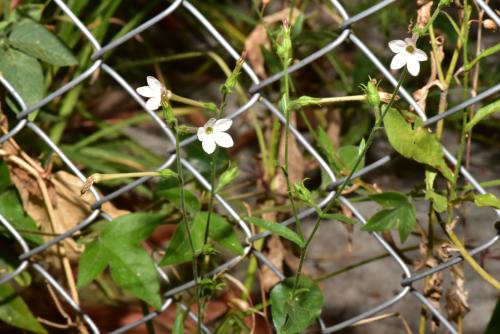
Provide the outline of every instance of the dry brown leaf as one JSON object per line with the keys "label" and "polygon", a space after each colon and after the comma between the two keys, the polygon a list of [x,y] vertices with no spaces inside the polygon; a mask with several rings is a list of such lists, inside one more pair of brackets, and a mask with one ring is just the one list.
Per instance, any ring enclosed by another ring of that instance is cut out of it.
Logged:
{"label": "dry brown leaf", "polygon": [[[54,220],[51,224],[44,201],[39,194],[38,185],[32,180],[30,189],[26,187],[27,178],[19,178],[20,168],[10,168],[11,172],[11,178],[19,193],[25,210],[38,224],[42,232],[60,234],[72,228],[86,218],[92,211],[90,206],[95,202],[95,198],[90,192],[80,198],[80,189],[82,185],[82,181],[74,175],[64,171],[58,171],[45,180],[52,190],[51,201],[54,211]],[[78,246],[70,237],[62,241],[70,258],[72,258],[83,250],[82,247]],[[102,210],[113,218],[130,213],[125,210],[119,210],[110,203],[107,202],[102,205]],[[45,237],[48,240],[52,237]],[[33,179],[28,174],[28,178]]]}
{"label": "dry brown leaf", "polygon": [[416,26],[419,28],[424,28],[428,22],[431,16],[431,11],[433,3],[433,1],[430,1],[419,8],[417,14],[417,19]]}
{"label": "dry brown leaf", "polygon": [[[440,308],[440,302],[443,290],[442,284],[443,282],[443,272],[438,272],[431,275],[427,285],[424,290],[424,294],[427,298],[433,307],[435,307],[438,311]],[[433,316],[431,324],[431,331],[434,333],[439,326],[439,320]],[[438,263],[437,259],[433,258],[429,258],[426,263],[427,267],[434,268]]]}
{"label": "dry brown leaf", "polygon": [[444,58],[444,54],[443,45],[444,41],[442,37],[438,36],[436,39],[437,53],[431,52],[431,58],[430,56],[431,64],[431,73],[429,78],[426,84],[421,88],[413,93],[413,97],[414,97],[417,103],[424,112],[426,108],[426,102],[430,89],[434,86],[438,86],[442,90],[444,88],[441,83],[437,78],[437,63],[441,64]]}
{"label": "dry brown leaf", "polygon": [[261,48],[270,49],[271,45],[265,27],[262,25],[257,25],[254,29],[248,36],[245,42],[245,49],[247,53],[247,59],[251,65],[254,71],[259,77],[263,79],[267,78],[267,74],[264,65],[264,58],[261,51]]}
{"label": "dry brown leaf", "polygon": [[465,316],[465,314],[469,312],[470,308],[467,301],[468,299],[468,292],[465,288],[464,283],[464,276],[463,269],[460,265],[456,265],[452,267],[451,271],[453,278],[453,282],[451,287],[447,290],[446,299],[446,308],[448,319],[457,322],[461,318]]}
{"label": "dry brown leaf", "polygon": [[[88,216],[92,211],[90,206],[96,200],[90,193],[84,198],[80,197],[80,189],[83,183],[78,177],[63,170],[53,174],[45,170],[41,164],[27,155],[12,138],[1,146],[3,157],[8,165],[10,177],[20,196],[24,209],[34,220],[42,231],[49,235],[60,234],[75,226]],[[77,245],[71,238],[66,238],[62,243],[69,258],[74,259],[82,251],[82,247]],[[102,209],[113,217],[115,217],[128,213],[128,211],[117,210],[111,203],[105,203]],[[3,121],[0,128],[3,132],[7,131],[7,124]],[[46,236],[45,240],[49,240],[52,236]],[[49,218],[52,213],[52,220]]]}
{"label": "dry brown leaf", "polygon": [[332,111],[327,113],[327,118],[329,123],[327,129],[327,134],[331,141],[335,149],[339,148],[340,144],[340,136],[342,124],[342,119],[341,115],[340,110],[336,109]]}
{"label": "dry brown leaf", "polygon": [[[285,250],[283,245],[279,237],[275,235],[271,235],[267,240],[268,253],[267,251],[266,255],[270,261],[279,271],[283,272],[283,263]],[[263,288],[266,292],[269,292],[271,288],[279,282],[280,278],[267,266],[263,265],[259,273],[260,283]]]}
{"label": "dry brown leaf", "polygon": [[[264,24],[258,24],[248,36],[245,42],[245,50],[247,54],[247,59],[252,66],[256,74],[263,79],[267,77],[267,74],[264,65],[264,59],[261,51],[261,47],[265,48],[269,50],[271,48],[271,44],[267,34],[266,27],[275,23],[280,22],[290,17],[290,8],[287,8],[263,18]],[[293,23],[299,14],[299,10],[294,10],[292,21]]]}

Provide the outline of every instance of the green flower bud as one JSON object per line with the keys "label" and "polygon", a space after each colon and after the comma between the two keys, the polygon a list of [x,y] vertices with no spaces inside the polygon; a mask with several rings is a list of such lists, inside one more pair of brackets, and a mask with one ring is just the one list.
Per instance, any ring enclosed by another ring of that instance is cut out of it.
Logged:
{"label": "green flower bud", "polygon": [[365,85],[361,86],[364,90],[367,97],[367,100],[369,104],[375,108],[379,109],[381,103],[380,96],[378,89],[378,84],[376,80],[374,79],[370,79],[365,87]]}
{"label": "green flower bud", "polygon": [[312,205],[312,193],[305,186],[303,182],[301,183],[295,183],[292,191],[294,196],[301,200],[302,201],[311,205]]}
{"label": "green flower bud", "polygon": [[172,170],[167,168],[167,169],[160,170],[159,172],[158,172],[161,177],[166,178],[177,177],[177,173],[173,171]]}
{"label": "green flower bud", "polygon": [[299,108],[302,107],[310,105],[320,105],[320,103],[321,99],[308,96],[302,96],[297,99],[291,102],[291,109]]}
{"label": "green flower bud", "polygon": [[233,166],[224,171],[219,178],[219,182],[214,192],[218,192],[224,187],[231,183],[238,177],[239,173],[237,166]]}

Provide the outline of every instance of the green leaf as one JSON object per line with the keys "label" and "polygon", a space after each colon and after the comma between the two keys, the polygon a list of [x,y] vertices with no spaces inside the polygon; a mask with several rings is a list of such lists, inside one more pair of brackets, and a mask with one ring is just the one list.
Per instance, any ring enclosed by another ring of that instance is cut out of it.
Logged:
{"label": "green leaf", "polygon": [[484,334],[496,334],[500,332],[500,298],[498,298],[495,308],[485,331]]}
{"label": "green leaf", "polygon": [[24,301],[9,284],[2,284],[0,287],[0,320],[1,320],[9,325],[16,327],[35,333],[49,333],[40,324],[33,315]]}
{"label": "green leaf", "polygon": [[216,194],[217,193],[223,188],[234,181],[238,176],[239,172],[237,166],[234,166],[229,168],[222,173],[219,178],[219,181],[215,189]]}
{"label": "green leaf", "polygon": [[[171,265],[175,265],[191,261],[193,257],[193,253],[185,229],[185,222],[181,222],[177,227],[165,252],[165,255],[159,264],[163,266]],[[190,231],[194,249],[195,249],[195,255],[199,254],[202,249],[205,226],[204,224],[196,224],[192,223]]]}
{"label": "green leaf", "polygon": [[100,274],[107,266],[111,266],[111,275],[113,279],[119,286],[158,309],[161,307],[160,287],[154,263],[150,255],[138,244],[149,236],[162,221],[163,215],[148,213],[135,213],[119,217],[110,222],[106,223],[99,237],[87,246],[80,260],[78,279],[78,288],[83,287]]}
{"label": "green leaf", "polygon": [[[181,209],[182,205],[180,188],[176,187],[177,188],[172,188],[158,191],[156,194],[167,199],[174,204],[176,208]],[[197,197],[191,192],[185,189],[184,190],[184,202],[187,210],[190,215],[194,215],[201,210],[201,205],[199,202]]]}
{"label": "green leaf", "polygon": [[[172,237],[165,253],[164,257],[160,263],[162,265],[174,265],[191,261],[193,257],[192,250],[187,237],[184,224],[180,223],[177,227]],[[229,250],[241,255],[243,251],[240,241],[234,232],[231,225],[222,216],[212,213],[210,221],[209,238]],[[202,249],[205,230],[208,217],[208,212],[199,212],[192,222],[190,232],[196,254],[200,253]]]}
{"label": "green leaf", "polygon": [[22,4],[18,6],[17,6],[13,12],[11,12],[9,19],[13,21],[18,21],[27,17],[32,19],[36,21],[40,21],[42,17],[42,13],[45,6],[42,4]]}
{"label": "green leaf", "polygon": [[21,96],[27,105],[30,106],[41,100],[44,96],[44,79],[41,66],[36,59],[21,52],[11,49],[6,49],[0,48],[0,75],[4,76],[5,78]]}
{"label": "green leaf", "polygon": [[428,190],[425,194],[425,198],[428,200],[432,201],[434,205],[434,209],[438,212],[443,212],[447,210],[447,199],[444,195],[439,194],[432,190]]}
{"label": "green leaf", "polygon": [[[340,168],[346,172],[350,172],[354,166],[359,154],[360,148],[356,146],[352,145],[347,145],[339,148],[337,153],[338,159],[341,164]],[[365,161],[364,156],[361,161],[358,165],[355,171],[358,171],[364,167]]]}
{"label": "green leaf", "polygon": [[25,19],[17,23],[13,28],[8,41],[10,45],[29,55],[37,58],[51,64],[59,66],[66,66],[78,64],[77,60],[67,46],[55,35],[41,24],[29,19]]}
{"label": "green leaf", "polygon": [[342,214],[334,213],[323,213],[322,215],[321,213],[321,218],[324,219],[340,221],[349,224],[357,224],[357,222],[355,219],[351,218],[348,217]]}
{"label": "green leaf", "polygon": [[391,108],[384,117],[384,124],[389,141],[393,148],[400,154],[405,157],[430,166],[436,169],[448,180],[453,180],[453,174],[451,170],[447,165],[445,161],[441,145],[438,139],[426,128],[422,127],[422,122],[418,117],[409,113],[405,114],[410,120],[405,119],[398,110]]}
{"label": "green leaf", "polygon": [[[243,253],[243,248],[240,240],[235,233],[230,223],[223,217],[217,214],[212,213],[210,223],[209,237],[213,240],[218,243],[222,246],[240,255],[244,254]],[[201,212],[196,216],[195,222],[201,220],[201,222],[206,222],[208,214],[207,212]]]}
{"label": "green leaf", "polygon": [[4,160],[0,163],[0,192],[4,191],[11,186],[12,186],[12,184],[8,167]]}
{"label": "green leaf", "polygon": [[311,280],[305,277],[301,276],[298,281],[297,288],[295,292],[295,296],[292,295],[295,277],[291,277],[284,280],[275,286],[270,293],[271,309],[273,321],[275,327],[278,333],[296,333],[301,332],[311,325],[316,318],[320,316],[323,303],[323,294],[320,288]]}
{"label": "green leaf", "polygon": [[243,219],[252,224],[259,226],[295,243],[300,247],[304,247],[304,241],[297,233],[285,226],[276,222],[272,222],[258,218],[254,217],[246,217]]}
{"label": "green leaf", "polygon": [[483,119],[493,113],[500,111],[500,99],[492,103],[485,106],[481,108],[476,112],[471,120],[467,123],[465,127],[465,131],[469,131],[478,123]]}
{"label": "green leaf", "polygon": [[[35,245],[40,245],[43,243],[43,239],[41,235],[36,233],[40,231],[39,230],[34,220],[28,215],[25,212],[16,190],[13,188],[0,193],[0,212],[10,223],[21,235],[25,240]],[[0,231],[6,231],[2,224],[0,227]],[[6,232],[7,236],[11,233]],[[34,231],[31,233],[28,231]]]}
{"label": "green leaf", "polygon": [[493,207],[499,209],[500,209],[500,200],[494,195],[490,193],[485,193],[487,194],[475,195],[474,198],[474,202],[476,206],[481,207]]}
{"label": "green leaf", "polygon": [[337,171],[338,173],[338,168],[336,164],[334,162],[335,150],[331,141],[327,134],[323,128],[319,127],[317,133],[317,143],[324,156],[325,156],[331,168],[332,167],[336,173]]}
{"label": "green leaf", "polygon": [[179,304],[177,304],[176,311],[176,316],[173,328],[172,329],[172,334],[183,334],[184,332],[184,322],[187,316],[187,310],[186,310]]}
{"label": "green leaf", "polygon": [[386,231],[397,227],[399,232],[401,243],[405,242],[416,223],[416,215],[414,207],[407,197],[402,194],[394,192],[388,192],[380,194],[372,195],[369,197],[374,200],[384,207],[384,208],[371,217],[362,229],[366,231]]}
{"label": "green leaf", "polygon": [[112,278],[119,286],[158,309],[161,307],[160,286],[154,263],[150,255],[140,246],[131,245],[129,246],[115,246],[108,247],[110,244],[103,244],[107,249],[107,253],[110,261],[111,273]]}
{"label": "green leaf", "polygon": [[77,288],[82,288],[88,284],[92,281],[108,266],[109,262],[108,254],[106,254],[106,250],[103,245],[99,240],[96,240],[91,243],[87,245],[83,253],[80,258],[79,267]]}

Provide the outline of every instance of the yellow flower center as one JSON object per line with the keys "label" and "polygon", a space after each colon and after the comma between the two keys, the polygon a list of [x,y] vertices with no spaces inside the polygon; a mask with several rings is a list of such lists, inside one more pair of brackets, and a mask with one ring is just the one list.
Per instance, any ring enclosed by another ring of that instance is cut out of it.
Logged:
{"label": "yellow flower center", "polygon": [[415,50],[415,49],[412,45],[408,45],[406,48],[406,51],[411,54],[413,54]]}
{"label": "yellow flower center", "polygon": [[211,127],[207,127],[205,131],[206,131],[206,134],[212,134],[213,132],[213,128]]}

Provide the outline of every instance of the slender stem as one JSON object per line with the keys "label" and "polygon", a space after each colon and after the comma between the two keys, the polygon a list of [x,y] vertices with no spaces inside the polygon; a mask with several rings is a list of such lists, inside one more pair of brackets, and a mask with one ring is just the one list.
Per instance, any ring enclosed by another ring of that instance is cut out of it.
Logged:
{"label": "slender stem", "polygon": [[[202,312],[202,305],[200,295],[198,270],[197,267],[197,255],[187,217],[188,217],[185,204],[184,180],[183,173],[183,169],[181,161],[180,150],[180,140],[178,130],[174,129],[175,133],[176,147],[176,161],[179,184],[181,201],[182,221],[188,238],[188,242],[192,253],[192,269],[195,282],[195,297],[199,315]],[[197,333],[201,333],[201,325],[202,319],[201,317],[197,323]]]}
{"label": "slender stem", "polygon": [[[391,255],[388,253],[384,253],[379,255],[367,258],[356,263],[352,264],[340,269],[330,273],[322,275],[313,279],[316,282],[320,282],[331,278],[350,271],[357,268],[369,263],[383,259],[388,257]],[[403,252],[407,252],[415,250],[419,248],[418,244],[404,248],[400,249],[402,253]]]}
{"label": "slender stem", "polygon": [[460,253],[463,258],[483,279],[489,283],[498,290],[500,290],[500,283],[481,267],[468,252],[456,234],[450,229],[445,227],[447,233],[454,245]]}
{"label": "slender stem", "polygon": [[215,193],[215,182],[216,166],[216,162],[219,149],[217,148],[215,151],[210,163],[211,170],[210,171],[210,185],[211,187],[209,201],[208,206],[208,210],[207,221],[205,227],[204,238],[203,245],[204,245],[208,242],[209,232],[209,224],[210,226],[211,217],[213,209]]}
{"label": "slender stem", "polygon": [[170,100],[185,104],[190,105],[195,107],[204,108],[206,107],[206,103],[199,101],[180,96],[170,92],[169,97]]}

